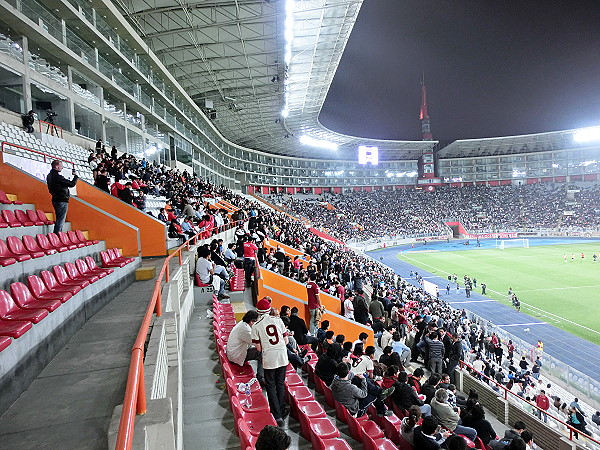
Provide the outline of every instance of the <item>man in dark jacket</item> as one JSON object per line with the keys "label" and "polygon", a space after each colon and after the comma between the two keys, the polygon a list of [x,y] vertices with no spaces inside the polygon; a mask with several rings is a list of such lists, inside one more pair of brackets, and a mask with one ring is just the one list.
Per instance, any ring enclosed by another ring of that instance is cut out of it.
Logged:
{"label": "man in dark jacket", "polygon": [[447,366],[446,372],[450,375],[450,383],[456,384],[455,375],[455,370],[459,363],[463,358],[463,350],[461,337],[454,333],[451,337],[452,342],[450,350],[447,354],[448,355]]}
{"label": "man in dark jacket", "polygon": [[47,181],[48,189],[52,197],[52,202],[55,212],[55,224],[53,232],[56,233],[61,232],[66,218],[68,207],[68,203],[70,196],[69,188],[75,187],[78,177],[73,168],[73,179],[69,180],[63,177],[60,173],[63,169],[62,161],[54,160],[52,163],[52,168],[47,177]]}
{"label": "man in dark jacket", "polygon": [[398,381],[392,385],[396,388],[391,396],[392,401],[402,410],[407,410],[414,405],[419,406],[422,412],[423,416],[427,416],[431,415],[431,406],[424,403],[417,395],[415,391],[411,386],[407,384],[408,378],[408,373],[402,370],[398,375]]}
{"label": "man in dark jacket", "polygon": [[299,311],[297,307],[293,307],[291,310],[291,314],[289,318],[290,322],[288,329],[293,332],[294,339],[295,339],[298,345],[313,344],[318,344],[318,340],[316,337],[308,335],[308,330],[305,321],[298,316]]}

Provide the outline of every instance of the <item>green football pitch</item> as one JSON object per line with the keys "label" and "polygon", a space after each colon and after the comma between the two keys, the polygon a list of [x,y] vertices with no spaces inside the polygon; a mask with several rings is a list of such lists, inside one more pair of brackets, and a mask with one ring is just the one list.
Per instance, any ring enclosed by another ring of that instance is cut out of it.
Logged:
{"label": "green football pitch", "polygon": [[[510,286],[521,301],[521,311],[597,344],[600,344],[600,259],[594,264],[592,256],[596,251],[600,256],[600,243],[568,244],[544,246],[533,246],[529,248],[491,249],[479,249],[456,251],[405,252],[397,257],[401,260],[422,268],[445,279],[450,274],[456,273],[462,288],[462,279],[464,275],[477,279],[476,292],[481,293],[480,283],[487,283],[487,297],[510,305],[507,294]],[[563,254],[567,254],[567,264],[563,259]],[[574,261],[570,260],[572,253],[575,257]],[[585,259],[580,258],[583,251]]]}

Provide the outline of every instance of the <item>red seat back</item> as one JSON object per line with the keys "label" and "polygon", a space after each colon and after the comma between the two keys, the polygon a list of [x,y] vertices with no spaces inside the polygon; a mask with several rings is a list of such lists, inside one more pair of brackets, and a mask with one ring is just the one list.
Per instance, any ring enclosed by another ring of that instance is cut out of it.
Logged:
{"label": "red seat back", "polygon": [[119,250],[116,248],[112,248],[107,250],[108,251],[111,258],[111,260],[113,260],[121,258],[121,256]]}
{"label": "red seat back", "polygon": [[67,234],[68,237],[71,242],[75,244],[84,242],[86,241],[81,241],[75,231],[68,231]]}
{"label": "red seat back", "polygon": [[0,290],[0,318],[4,319],[7,314],[16,309],[19,309],[17,305],[15,304],[14,300],[9,293],[4,290]]}
{"label": "red seat back", "polygon": [[26,214],[29,221],[37,224],[41,224],[46,223],[40,219],[37,214],[35,210],[25,210]]}
{"label": "red seat back", "polygon": [[25,226],[30,226],[34,224],[34,222],[30,220],[24,210],[15,210],[15,215],[17,220],[20,222]]}
{"label": "red seat back", "polygon": [[16,303],[19,307],[24,308],[27,304],[35,301],[29,290],[25,284],[20,282],[15,282],[10,285],[11,294]]}
{"label": "red seat back", "polygon": [[43,210],[36,210],[36,213],[39,219],[47,224],[53,223],[53,221],[49,220]]}
{"label": "red seat back", "polygon": [[12,253],[20,255],[25,255],[29,254],[29,253],[23,245],[22,241],[18,238],[14,236],[8,236],[6,242],[9,249]]}
{"label": "red seat back", "polygon": [[0,203],[5,204],[12,204],[12,201],[9,200],[5,192],[1,190],[0,191]]}
{"label": "red seat back", "polygon": [[61,243],[65,246],[68,246],[73,245],[66,232],[58,232],[58,238]]}
{"label": "red seat back", "polygon": [[76,230],[75,233],[78,238],[80,242],[86,242],[88,240],[85,236],[81,230]]}
{"label": "red seat back", "polygon": [[1,213],[0,215],[0,227],[5,228],[9,226],[4,217]]}
{"label": "red seat back", "polygon": [[51,290],[59,286],[59,284],[54,274],[48,270],[45,270],[41,271],[40,276],[48,290]]}
{"label": "red seat back", "polygon": [[75,261],[75,265],[80,274],[85,275],[90,274],[91,276],[90,269],[84,260],[80,259],[79,259]]}
{"label": "red seat back", "polygon": [[55,276],[58,283],[62,284],[62,283],[71,281],[67,273],[63,267],[58,265],[52,268],[52,270]]}
{"label": "red seat back", "polygon": [[0,257],[7,258],[13,257],[13,253],[10,250],[5,241],[0,239]]}
{"label": "red seat back", "polygon": [[98,268],[98,266],[94,259],[92,257],[88,256],[86,256],[85,259],[85,261],[89,269],[93,270],[97,268]]}
{"label": "red seat back", "polygon": [[109,264],[112,260],[109,254],[105,251],[101,251],[100,253],[102,264],[105,266]]}
{"label": "red seat back", "polygon": [[29,235],[25,235],[22,239],[23,244],[25,248],[28,252],[42,252],[43,250],[38,244],[34,237]]}
{"label": "red seat back", "polygon": [[74,280],[82,277],[81,276],[81,275],[77,269],[77,267],[72,263],[67,262],[64,265],[65,270],[67,274],[70,278]]}
{"label": "red seat back", "polygon": [[37,234],[36,236],[36,240],[40,247],[45,250],[50,250],[55,248],[51,243],[46,235],[41,234]]}
{"label": "red seat back", "polygon": [[13,212],[9,210],[2,210],[2,217],[3,215],[5,221],[12,227],[18,227],[23,225],[17,219]]}
{"label": "red seat back", "polygon": [[32,275],[27,278],[30,291],[31,291],[34,297],[38,297],[41,295],[49,292],[43,281],[38,275]]}
{"label": "red seat back", "polygon": [[64,246],[60,241],[58,237],[55,233],[49,233],[47,236],[51,246],[55,248],[64,247]]}

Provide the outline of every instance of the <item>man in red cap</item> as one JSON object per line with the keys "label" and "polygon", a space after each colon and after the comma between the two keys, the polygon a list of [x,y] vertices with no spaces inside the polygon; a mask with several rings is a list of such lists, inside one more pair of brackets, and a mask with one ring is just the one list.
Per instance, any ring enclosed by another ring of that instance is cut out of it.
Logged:
{"label": "man in red cap", "polygon": [[270,409],[279,426],[283,426],[283,420],[289,412],[285,408],[285,377],[288,358],[286,345],[288,341],[286,328],[279,316],[270,316],[271,304],[268,299],[264,298],[257,302],[257,310],[259,317],[252,327],[252,342],[258,351],[262,352],[262,363],[266,388]]}

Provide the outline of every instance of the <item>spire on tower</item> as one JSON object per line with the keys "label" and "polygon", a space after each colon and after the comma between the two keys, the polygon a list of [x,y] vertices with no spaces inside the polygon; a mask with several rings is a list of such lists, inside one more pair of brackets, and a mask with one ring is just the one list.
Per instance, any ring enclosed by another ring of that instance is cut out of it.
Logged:
{"label": "spire on tower", "polygon": [[426,88],[425,84],[424,71],[422,75],[421,88],[421,97],[420,116],[422,132],[422,140],[431,140],[433,139],[430,126],[430,120],[427,109],[427,105]]}

